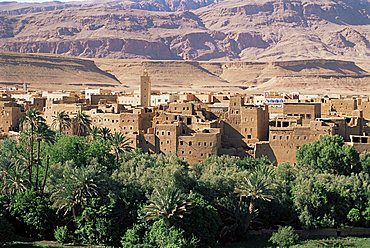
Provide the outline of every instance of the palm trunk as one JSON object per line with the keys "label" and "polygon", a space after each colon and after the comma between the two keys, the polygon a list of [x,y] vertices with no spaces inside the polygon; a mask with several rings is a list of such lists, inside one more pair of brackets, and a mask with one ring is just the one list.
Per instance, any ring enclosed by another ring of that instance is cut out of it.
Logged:
{"label": "palm trunk", "polygon": [[116,164],[118,167],[119,161],[119,154],[116,150]]}
{"label": "palm trunk", "polygon": [[41,144],[41,140],[38,140],[37,143],[37,156],[36,173],[35,189],[36,191],[40,190],[38,189],[39,179],[39,175],[40,159],[40,154]]}
{"label": "palm trunk", "polygon": [[243,230],[246,234],[248,230],[251,222],[252,220],[255,204],[255,200],[253,199],[251,199],[249,205],[248,209],[248,213],[244,226]]}
{"label": "palm trunk", "polygon": [[43,194],[45,189],[47,177],[49,166],[49,157],[47,154],[46,162],[46,166],[44,176],[43,183],[41,191],[41,194]]}
{"label": "palm trunk", "polygon": [[33,162],[33,142],[34,142],[33,138],[34,132],[34,127],[32,123],[31,128],[30,145],[30,155],[29,172],[29,181],[32,188],[32,178]]}

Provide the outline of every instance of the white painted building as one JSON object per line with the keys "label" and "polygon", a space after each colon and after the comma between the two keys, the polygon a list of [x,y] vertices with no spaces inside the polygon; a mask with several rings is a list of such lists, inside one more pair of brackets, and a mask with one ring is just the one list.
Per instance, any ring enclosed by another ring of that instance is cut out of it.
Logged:
{"label": "white painted building", "polygon": [[118,104],[126,105],[127,106],[129,105],[134,106],[138,106],[140,104],[140,100],[139,95],[122,95],[117,97]]}
{"label": "white painted building", "polygon": [[151,95],[151,106],[158,106],[162,104],[167,104],[173,102],[175,102],[177,99],[176,95],[170,94],[162,94],[160,95]]}
{"label": "white painted building", "polygon": [[48,102],[49,101],[60,101],[64,98],[62,97],[69,97],[73,95],[69,92],[53,92],[43,91],[42,93],[42,97],[46,98]]}

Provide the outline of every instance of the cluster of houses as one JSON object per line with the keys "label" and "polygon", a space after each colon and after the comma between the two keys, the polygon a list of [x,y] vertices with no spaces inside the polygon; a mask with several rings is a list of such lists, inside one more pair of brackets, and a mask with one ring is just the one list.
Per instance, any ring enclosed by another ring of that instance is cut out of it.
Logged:
{"label": "cluster of houses", "polygon": [[[0,101],[0,127],[1,137],[16,135],[20,128],[20,119],[27,109],[36,108],[41,112],[49,125],[53,124],[53,117],[59,112],[64,111],[72,117],[79,112],[85,112],[91,119],[91,125],[99,128],[106,127],[113,132],[121,132],[129,139],[133,148],[140,148],[149,153],[172,153],[186,160],[190,165],[195,164],[213,155],[253,156],[258,157],[265,156],[277,164],[288,162],[294,164],[296,160],[296,151],[304,144],[318,140],[323,135],[339,135],[359,152],[370,151],[370,96],[344,96],[336,95],[326,96],[291,93],[266,92],[259,95],[253,95],[229,93],[169,92],[155,92],[151,90],[151,82],[148,73],[144,72],[141,78],[139,90],[130,94],[101,89],[86,89],[81,92],[45,92],[29,91],[26,86],[21,90],[2,90]],[[65,131],[70,134],[72,130]]]}

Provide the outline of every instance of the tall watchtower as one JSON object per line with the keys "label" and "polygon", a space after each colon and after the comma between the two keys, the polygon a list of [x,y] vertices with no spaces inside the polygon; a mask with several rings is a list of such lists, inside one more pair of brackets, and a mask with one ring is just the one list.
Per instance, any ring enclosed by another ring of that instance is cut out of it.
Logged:
{"label": "tall watchtower", "polygon": [[146,69],[145,68],[143,75],[141,76],[140,87],[140,94],[139,96],[140,100],[139,104],[143,107],[149,107],[151,102],[151,81],[148,73]]}

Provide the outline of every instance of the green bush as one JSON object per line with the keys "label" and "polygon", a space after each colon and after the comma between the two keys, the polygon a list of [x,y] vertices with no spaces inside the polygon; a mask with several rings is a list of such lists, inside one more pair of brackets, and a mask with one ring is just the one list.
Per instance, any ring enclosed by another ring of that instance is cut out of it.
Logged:
{"label": "green bush", "polygon": [[367,207],[362,213],[363,218],[365,222],[365,224],[367,227],[370,226],[370,207]]}
{"label": "green bush", "polygon": [[68,234],[68,230],[66,226],[60,226],[62,227],[57,227],[54,232],[54,238],[60,243],[67,243],[69,240]]}
{"label": "green bush", "polygon": [[13,217],[17,219],[18,223],[14,224],[17,231],[25,232],[20,234],[25,235],[29,237],[35,238],[36,237],[40,238],[44,238],[48,236],[52,236],[52,227],[53,213],[50,206],[50,203],[46,197],[42,197],[35,192],[31,190],[26,191],[17,193],[11,200],[10,207],[10,212]]}
{"label": "green bush", "polygon": [[296,234],[293,228],[289,226],[285,226],[287,227],[279,227],[278,231],[273,233],[269,241],[279,246],[280,247],[289,247],[297,243],[299,237],[298,234]]}
{"label": "green bush", "polygon": [[347,219],[353,224],[356,225],[361,219],[361,215],[360,210],[356,209],[357,208],[352,208],[347,215]]}

